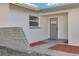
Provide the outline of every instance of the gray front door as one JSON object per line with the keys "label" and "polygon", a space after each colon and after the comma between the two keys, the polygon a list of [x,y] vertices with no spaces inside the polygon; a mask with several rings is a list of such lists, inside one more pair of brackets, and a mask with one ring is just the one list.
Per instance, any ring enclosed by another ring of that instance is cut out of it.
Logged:
{"label": "gray front door", "polygon": [[50,39],[57,39],[58,37],[58,18],[50,18]]}

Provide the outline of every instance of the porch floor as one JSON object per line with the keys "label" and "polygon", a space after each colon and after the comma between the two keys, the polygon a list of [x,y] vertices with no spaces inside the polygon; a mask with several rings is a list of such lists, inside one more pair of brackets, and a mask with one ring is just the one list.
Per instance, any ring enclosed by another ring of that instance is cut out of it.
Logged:
{"label": "porch floor", "polygon": [[67,56],[72,55],[70,56],[78,55],[79,55],[79,54],[75,54],[63,52],[58,51],[49,49],[48,48],[57,44],[68,44],[63,42],[66,42],[68,40],[52,40],[48,39],[50,40],[45,40],[43,41],[48,43],[46,44],[41,45],[33,47],[32,46],[31,50],[36,51],[36,52],[46,54],[56,56]]}

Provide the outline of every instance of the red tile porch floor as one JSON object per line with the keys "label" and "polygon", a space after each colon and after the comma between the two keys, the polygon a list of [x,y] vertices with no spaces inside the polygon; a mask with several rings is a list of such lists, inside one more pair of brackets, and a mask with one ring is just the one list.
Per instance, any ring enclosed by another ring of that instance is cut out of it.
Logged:
{"label": "red tile porch floor", "polygon": [[55,44],[57,45],[47,48],[49,49],[59,51],[70,53],[72,53],[79,54],[79,46],[75,46],[63,44]]}
{"label": "red tile porch floor", "polygon": [[39,41],[37,42],[31,43],[30,46],[33,47],[45,44],[48,42]]}

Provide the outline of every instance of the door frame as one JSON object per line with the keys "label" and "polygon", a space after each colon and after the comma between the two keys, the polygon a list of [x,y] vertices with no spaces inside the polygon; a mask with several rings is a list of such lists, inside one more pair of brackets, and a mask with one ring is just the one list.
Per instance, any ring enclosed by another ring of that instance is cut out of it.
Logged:
{"label": "door frame", "polygon": [[[48,17],[48,37],[50,40],[50,24],[51,26],[50,22],[51,18],[57,18],[57,28],[58,26],[58,17],[57,16],[55,17]],[[58,32],[58,27],[57,29],[57,34]],[[58,38],[58,33],[57,35],[57,40]]]}

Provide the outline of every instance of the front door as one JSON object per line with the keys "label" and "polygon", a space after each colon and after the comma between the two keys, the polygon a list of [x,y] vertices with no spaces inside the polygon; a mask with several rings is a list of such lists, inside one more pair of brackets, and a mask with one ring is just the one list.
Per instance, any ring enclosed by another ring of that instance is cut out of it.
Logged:
{"label": "front door", "polygon": [[50,18],[50,39],[57,39],[58,37],[58,18]]}

